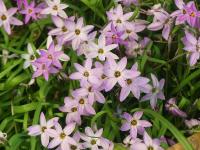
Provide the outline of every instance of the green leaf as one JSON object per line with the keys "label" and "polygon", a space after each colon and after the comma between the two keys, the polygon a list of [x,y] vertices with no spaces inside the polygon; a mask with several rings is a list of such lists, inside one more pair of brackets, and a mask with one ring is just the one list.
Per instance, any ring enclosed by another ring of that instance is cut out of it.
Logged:
{"label": "green leaf", "polygon": [[18,113],[23,113],[35,110],[35,109],[39,107],[37,106],[40,106],[40,103],[38,102],[33,102],[31,103],[19,106],[13,106],[13,110],[15,114]]}

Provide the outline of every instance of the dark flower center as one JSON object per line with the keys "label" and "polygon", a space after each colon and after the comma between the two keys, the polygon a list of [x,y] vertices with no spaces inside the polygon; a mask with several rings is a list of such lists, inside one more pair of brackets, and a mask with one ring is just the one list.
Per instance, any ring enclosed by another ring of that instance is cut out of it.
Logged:
{"label": "dark flower center", "polygon": [[121,72],[119,71],[115,71],[114,76],[117,78],[121,76]]}
{"label": "dark flower center", "polygon": [[77,107],[74,107],[72,108],[71,109],[72,112],[77,112],[78,108],[77,110]]}
{"label": "dark flower center", "polygon": [[131,126],[132,124],[133,126],[137,125],[137,120],[133,119],[131,122]]}
{"label": "dark flower center", "polygon": [[93,145],[97,144],[96,143],[96,140],[92,139],[90,143]]}
{"label": "dark flower center", "polygon": [[126,31],[129,35],[132,31],[127,29]]}
{"label": "dark flower center", "polygon": [[69,30],[64,26],[63,25],[62,30],[63,32],[67,32]]}
{"label": "dark flower center", "polygon": [[184,8],[182,13],[185,14],[186,14],[186,10]]}
{"label": "dark flower center", "polygon": [[85,101],[82,97],[79,101],[80,104],[84,104],[85,102]]}
{"label": "dark flower center", "polygon": [[52,55],[50,53],[48,56],[48,59],[53,59]]}
{"label": "dark flower center", "polygon": [[151,145],[150,147],[149,145],[148,150],[154,150],[154,149]]}
{"label": "dark flower center", "polygon": [[152,93],[158,93],[160,91],[156,88],[153,88],[152,91]]}
{"label": "dark flower center", "polygon": [[61,133],[60,136],[61,139],[63,139],[67,136],[66,135],[65,133]]}
{"label": "dark flower center", "polygon": [[70,146],[71,150],[76,150],[77,148],[77,146],[73,145]]}
{"label": "dark flower center", "polygon": [[101,77],[101,79],[105,79],[106,77],[107,76],[103,74]]}
{"label": "dark flower center", "polygon": [[3,14],[1,17],[1,21],[2,19],[3,21],[7,19],[6,15]]}
{"label": "dark flower center", "polygon": [[78,29],[76,29],[75,32],[76,35],[79,35],[81,31]]}
{"label": "dark flower center", "polygon": [[121,23],[123,22],[119,19],[117,19],[116,23]]}
{"label": "dark flower center", "polygon": [[35,58],[35,56],[34,55],[30,55],[30,60],[34,60]]}
{"label": "dark flower center", "polygon": [[126,81],[129,86],[132,82],[132,80],[131,79],[127,79]]}
{"label": "dark flower center", "polygon": [[85,71],[83,75],[86,77],[89,77],[89,72],[87,71]]}
{"label": "dark flower center", "polygon": [[45,132],[46,128],[47,129],[44,125],[41,129],[42,132]]}
{"label": "dark flower center", "polygon": [[90,86],[88,89],[89,93],[90,92],[92,91],[92,87]]}
{"label": "dark flower center", "polygon": [[117,39],[117,35],[113,34],[112,37],[112,39]]}
{"label": "dark flower center", "polygon": [[104,52],[104,50],[103,49],[99,49],[98,52],[99,54],[103,54]]}
{"label": "dark flower center", "polygon": [[34,11],[32,9],[28,9],[28,13],[30,14]]}
{"label": "dark flower center", "polygon": [[55,5],[52,7],[54,8],[52,9],[57,11],[58,10],[58,6],[56,5]]}
{"label": "dark flower center", "polygon": [[46,68],[45,64],[42,64],[42,70],[45,70]]}
{"label": "dark flower center", "polygon": [[195,17],[196,16],[194,12],[193,11],[190,15],[191,17]]}

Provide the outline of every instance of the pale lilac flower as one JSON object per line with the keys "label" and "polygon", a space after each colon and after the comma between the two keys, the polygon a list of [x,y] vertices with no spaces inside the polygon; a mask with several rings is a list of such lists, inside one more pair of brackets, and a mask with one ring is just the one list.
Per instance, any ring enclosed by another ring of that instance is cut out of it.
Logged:
{"label": "pale lilac flower", "polygon": [[[126,45],[126,50],[125,52],[128,57],[137,57],[138,55],[141,56],[143,55],[145,51],[145,49],[149,44],[151,41],[148,37],[144,37],[144,39],[142,39],[137,42],[135,40],[128,42],[127,47]],[[148,54],[149,52],[150,54],[150,50],[149,49],[146,50]]]}
{"label": "pale lilac flower", "polygon": [[123,143],[123,145],[124,143],[126,147],[128,147],[135,144],[136,143],[141,143],[142,141],[142,140],[138,138],[134,138],[130,135],[128,135],[128,136],[124,138]]}
{"label": "pale lilac flower", "polygon": [[17,12],[17,8],[11,8],[7,10],[7,9],[3,1],[4,0],[0,0],[0,27],[3,26],[5,30],[8,34],[11,34],[11,29],[10,25],[15,25],[19,26],[23,24],[21,21],[14,17],[12,16]]}
{"label": "pale lilac flower", "polygon": [[171,113],[176,116],[179,116],[184,118],[187,117],[187,114],[181,110],[180,110],[176,104],[176,98],[173,98],[169,99],[165,105],[166,109]]}
{"label": "pale lilac flower", "polygon": [[122,117],[126,120],[123,124],[120,129],[122,131],[129,131],[130,129],[130,133],[131,137],[136,138],[138,133],[141,134],[143,134],[145,130],[146,127],[151,127],[152,125],[151,123],[145,120],[140,120],[143,114],[143,112],[139,111],[141,112],[135,112],[132,117],[129,113],[124,113]]}
{"label": "pale lilac flower", "polygon": [[78,103],[78,109],[81,115],[92,115],[96,114],[96,113],[93,107],[92,106],[92,102],[89,101],[87,97],[81,97],[83,96],[78,97],[80,96],[74,94],[73,96],[74,96],[75,101],[79,102]]}
{"label": "pale lilac flower", "polygon": [[184,0],[174,0],[176,5],[176,6],[180,9],[176,11],[171,14],[172,17],[176,17],[176,25],[183,24],[187,21],[187,23],[193,27],[196,25],[197,21],[197,20],[200,16],[200,12],[197,9],[195,5],[194,1],[191,1],[186,4],[182,1]]}
{"label": "pale lilac flower", "polygon": [[105,87],[104,87],[106,91],[110,91],[115,85],[115,84],[120,83],[118,84],[122,87],[126,85],[126,79],[127,79],[138,76],[138,72],[133,71],[129,70],[126,69],[127,62],[127,58],[125,57],[123,58],[117,63],[116,63],[114,59],[110,58],[108,59],[107,64],[104,68],[104,72],[107,77],[108,77],[105,83]]}
{"label": "pale lilac flower", "polygon": [[61,4],[60,0],[45,0],[45,1],[48,6],[48,7],[42,10],[41,13],[42,14],[51,14],[53,16],[59,16],[63,18],[67,18],[67,16],[64,10],[62,10],[66,8],[69,6],[65,4]]}
{"label": "pale lilac flower", "polygon": [[24,9],[20,11],[21,14],[25,14],[25,24],[27,24],[31,18],[35,20],[37,19],[37,15],[35,15],[41,11],[42,10],[36,7],[35,8],[35,3],[33,0],[29,5],[28,2],[29,1],[25,0],[24,3],[24,8],[23,6]]}
{"label": "pale lilac flower", "polygon": [[185,46],[183,49],[189,52],[187,56],[189,58],[189,62],[190,66],[192,66],[196,64],[200,57],[200,38],[197,38],[192,34],[187,31],[185,31],[185,36],[182,40]]}
{"label": "pale lilac flower", "polygon": [[128,12],[130,13],[123,14],[123,10],[121,5],[120,4],[114,9],[112,8],[111,10],[107,12],[108,19],[112,24],[113,22],[114,27],[117,27],[118,30],[124,30],[125,25],[127,24],[129,19],[130,19],[133,14],[133,12]]}
{"label": "pale lilac flower", "polygon": [[58,122],[55,126],[56,133],[51,141],[48,146],[48,148],[52,149],[53,148],[58,147],[56,146],[60,145],[60,149],[63,150],[70,150],[70,145],[75,145],[78,143],[71,137],[70,136],[74,130],[76,126],[76,124],[74,123],[67,124],[65,128],[63,130],[60,124]]}
{"label": "pale lilac flower", "polygon": [[143,139],[144,143],[134,143],[136,144],[132,145],[131,150],[164,150],[160,145],[160,141],[156,139],[153,140],[148,134],[149,133],[145,132],[144,133]]}
{"label": "pale lilac flower", "polygon": [[147,94],[143,97],[142,96],[142,101],[145,101],[150,100],[151,107],[154,109],[155,109],[157,103],[157,99],[159,99],[164,100],[165,98],[165,97],[162,91],[164,86],[165,80],[163,79],[162,78],[159,82],[158,80],[154,74],[151,74],[151,76],[153,87],[151,88],[151,92]]}
{"label": "pale lilac flower", "polygon": [[49,74],[52,73],[57,73],[58,71],[59,70],[53,67],[51,67],[51,63],[49,62],[41,62],[37,60],[31,64],[36,68],[36,69],[33,75],[33,78],[39,77],[39,76],[43,75],[46,81],[48,81],[49,77]]}
{"label": "pale lilac flower", "polygon": [[2,51],[2,55],[1,53],[0,56],[3,66],[4,65],[8,62],[9,59],[18,58],[18,55],[14,53],[13,54],[9,54],[9,51],[5,49],[3,49]]}
{"label": "pale lilac flower", "polygon": [[51,137],[55,136],[56,133],[54,129],[52,129],[58,121],[58,117],[53,118],[47,121],[46,120],[45,115],[44,117],[43,111],[40,115],[40,125],[34,125],[29,127],[28,130],[29,133],[27,133],[31,136],[36,136],[41,135],[41,141],[43,146],[46,147],[49,143],[50,136]]}
{"label": "pale lilac flower", "polygon": [[84,64],[84,66],[82,66],[76,63],[74,65],[76,69],[78,72],[73,73],[70,75],[70,79],[76,80],[80,80],[81,84],[83,85],[89,83],[99,85],[100,83],[99,77],[102,73],[102,72],[101,68],[93,68],[92,70],[92,59],[87,59]]}
{"label": "pale lilac flower", "polygon": [[137,6],[139,4],[139,0],[118,0],[118,2],[122,2],[122,4],[126,6],[130,6],[132,4]]}
{"label": "pale lilac flower", "polygon": [[106,39],[104,35],[102,34],[101,34],[98,40],[98,44],[94,43],[95,42],[91,43],[90,44],[89,48],[90,50],[89,54],[86,56],[90,58],[94,58],[98,57],[99,60],[104,61],[105,61],[106,58],[111,58],[116,59],[120,58],[115,54],[110,51],[114,49],[119,46],[116,44],[111,44],[107,45],[106,43]]}
{"label": "pale lilac flower", "polygon": [[65,19],[61,18],[57,16],[52,16],[52,20],[55,25],[57,28],[50,30],[48,34],[51,35],[63,36],[67,33],[69,32],[68,26],[68,22],[73,22],[75,18],[73,15],[72,17]]}
{"label": "pale lilac flower", "polygon": [[65,56],[65,61],[68,61],[69,59],[69,57],[60,50],[58,49],[59,50],[54,49],[56,48],[54,44],[54,42],[52,42],[48,48],[47,52],[46,50],[40,50],[40,59],[39,57],[38,61],[43,62],[49,63],[55,67],[61,69],[62,67],[62,66],[59,60],[63,58],[62,56],[66,55]]}
{"label": "pale lilac flower", "polygon": [[130,78],[126,79],[126,82],[125,86],[122,87],[120,94],[120,101],[124,101],[128,96],[131,91],[133,95],[138,99],[139,99],[141,91],[142,92],[149,93],[151,89],[151,86],[148,84],[149,80],[148,78],[142,77],[140,76],[140,72],[138,70],[138,65],[136,64],[132,66],[131,70],[134,72],[135,76],[133,76]]}
{"label": "pale lilac flower", "polygon": [[194,127],[200,126],[200,120],[196,119],[193,119],[193,118],[189,120],[185,120],[185,122],[186,126],[190,129]]}
{"label": "pale lilac flower", "polygon": [[82,55],[83,54],[87,57],[91,50],[90,49],[90,44],[94,42],[95,40],[95,36],[96,38],[97,31],[95,31],[90,33],[89,33],[87,37],[88,37],[87,41],[82,42],[79,47],[77,51],[78,56],[79,55]]}
{"label": "pale lilac flower", "polygon": [[146,12],[148,16],[149,15],[153,15],[154,16],[153,21],[155,22],[156,20],[160,20],[157,18],[162,18],[162,15],[165,19],[167,14],[168,17],[168,13],[162,8],[160,2],[159,4],[153,5],[151,9]]}
{"label": "pale lilac flower", "polygon": [[73,95],[77,95],[79,97],[88,97],[89,102],[91,102],[91,104],[92,104],[97,101],[100,103],[105,103],[105,99],[104,95],[100,92],[100,88],[97,86],[87,83],[88,84],[81,85],[81,88],[77,89],[74,91],[73,90]]}
{"label": "pale lilac flower", "polygon": [[81,123],[81,114],[79,110],[79,109],[78,105],[79,107],[78,100],[77,102],[74,98],[70,97],[65,97],[64,104],[65,102],[64,106],[62,106],[58,109],[63,112],[67,112],[66,120],[66,124],[72,123],[74,122],[80,125]]}
{"label": "pale lilac flower", "polygon": [[124,45],[126,45],[127,44],[125,40],[124,31],[119,31],[114,27],[113,23],[111,23],[110,28],[110,30],[108,31],[104,31],[103,35],[104,33],[106,37],[106,43],[109,44],[116,44],[121,45],[119,44]]}
{"label": "pale lilac flower", "polygon": [[97,130],[98,131],[93,131],[90,127],[86,127],[85,130],[85,134],[81,134],[81,138],[84,142],[83,145],[85,149],[90,148],[92,150],[101,150],[103,149],[99,147],[105,146],[107,145],[105,140],[106,139],[102,138],[103,129]]}
{"label": "pale lilac flower", "polygon": [[72,41],[72,48],[75,50],[77,50],[82,42],[84,42],[88,40],[88,39],[87,35],[88,37],[89,32],[91,32],[94,27],[95,26],[90,25],[84,26],[83,19],[82,17],[77,20],[77,23],[73,22],[68,22],[68,24],[67,22],[69,31],[63,38],[63,42]]}
{"label": "pale lilac flower", "polygon": [[158,15],[154,17],[154,20],[152,24],[151,22],[150,26],[149,24],[147,28],[150,30],[154,31],[161,30],[163,27],[162,34],[163,38],[166,40],[168,40],[172,27],[173,19],[167,12],[163,10],[161,14],[163,15]]}
{"label": "pale lilac flower", "polygon": [[15,0],[17,3],[18,9],[21,9],[23,5],[25,0]]}
{"label": "pale lilac flower", "polygon": [[[33,49],[30,43],[28,43],[27,47],[28,53],[26,54],[22,54],[21,56],[24,60],[25,58],[25,61],[23,67],[25,69],[29,67],[30,66],[35,67],[31,64],[36,60],[36,57]],[[34,70],[37,68],[33,68]]]}

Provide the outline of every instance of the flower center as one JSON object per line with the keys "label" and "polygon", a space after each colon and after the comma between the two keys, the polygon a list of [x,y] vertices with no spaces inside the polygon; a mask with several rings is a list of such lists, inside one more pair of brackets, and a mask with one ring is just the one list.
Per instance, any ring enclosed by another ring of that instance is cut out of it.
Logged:
{"label": "flower center", "polygon": [[60,136],[61,139],[63,139],[67,136],[66,135],[65,133],[61,133]]}
{"label": "flower center", "polygon": [[105,79],[106,77],[107,76],[103,74],[101,77],[101,79]]}
{"label": "flower center", "polygon": [[79,104],[84,104],[85,102],[85,101],[82,97],[79,101]]}
{"label": "flower center", "polygon": [[126,31],[129,35],[132,31],[127,29]]}
{"label": "flower center", "polygon": [[81,31],[78,29],[76,29],[75,32],[76,35],[79,35]]}
{"label": "flower center", "polygon": [[30,14],[34,11],[32,9],[28,9],[28,13]]}
{"label": "flower center", "polygon": [[152,93],[158,93],[160,91],[156,88],[153,88],[152,91]]}
{"label": "flower center", "polygon": [[150,147],[149,145],[148,150],[154,150],[154,149],[151,145]]}
{"label": "flower center", "polygon": [[127,79],[126,81],[129,86],[132,82],[132,80],[131,79]]}
{"label": "flower center", "polygon": [[116,23],[121,23],[123,22],[119,19],[117,19]]}
{"label": "flower center", "polygon": [[6,15],[3,14],[1,17],[1,21],[2,19],[3,21],[7,19]]}
{"label": "flower center", "polygon": [[89,77],[89,72],[87,71],[85,71],[83,75],[86,77]]}
{"label": "flower center", "polygon": [[104,52],[104,50],[103,49],[99,49],[98,52],[99,54],[103,54]]}
{"label": "flower center", "polygon": [[64,26],[63,25],[62,30],[63,32],[67,32],[69,30]]}
{"label": "flower center", "polygon": [[76,150],[77,148],[77,146],[73,145],[70,146],[71,150]]}
{"label": "flower center", "polygon": [[72,108],[71,109],[72,112],[77,112],[78,108],[77,110],[77,107],[74,107]]}
{"label": "flower center", "polygon": [[186,14],[186,10],[184,8],[182,12],[184,14]]}
{"label": "flower center", "polygon": [[90,143],[93,145],[97,144],[96,143],[96,140],[92,139]]}
{"label": "flower center", "polygon": [[44,133],[47,128],[44,126],[41,128],[42,133],[43,132]]}
{"label": "flower center", "polygon": [[51,54],[50,54],[47,56],[49,57],[47,58],[52,60],[53,58]]}
{"label": "flower center", "polygon": [[117,35],[113,34],[112,37],[112,39],[117,39]]}
{"label": "flower center", "polygon": [[53,8],[53,10],[57,11],[58,10],[58,6],[56,5],[54,5]]}
{"label": "flower center", "polygon": [[194,12],[193,11],[190,15],[191,17],[195,17],[196,16]]}
{"label": "flower center", "polygon": [[92,87],[90,86],[88,89],[89,93],[90,92],[92,91]]}
{"label": "flower center", "polygon": [[121,72],[119,71],[115,71],[114,76],[117,78],[121,76]]}
{"label": "flower center", "polygon": [[137,120],[133,119],[131,122],[132,127],[133,126],[137,125]]}
{"label": "flower center", "polygon": [[42,64],[42,70],[45,70],[46,68],[45,64]]}
{"label": "flower center", "polygon": [[35,58],[35,56],[34,55],[30,55],[30,60],[34,60]]}

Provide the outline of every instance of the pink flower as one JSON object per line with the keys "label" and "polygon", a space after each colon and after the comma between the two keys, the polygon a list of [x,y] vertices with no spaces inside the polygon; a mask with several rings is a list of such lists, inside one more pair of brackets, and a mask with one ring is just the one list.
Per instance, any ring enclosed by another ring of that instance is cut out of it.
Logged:
{"label": "pink flower", "polygon": [[120,4],[114,9],[112,8],[108,13],[107,11],[107,15],[110,22],[113,23],[114,27],[117,27],[118,30],[123,30],[125,26],[128,22],[128,21],[133,14],[133,12],[128,12],[130,13],[123,14],[123,10],[121,5]]}
{"label": "pink flower", "polygon": [[176,99],[174,98],[170,98],[172,99],[169,99],[167,103],[165,105],[166,109],[171,113],[176,116],[179,116],[184,118],[187,117],[187,114],[179,109],[177,105],[176,104]]}
{"label": "pink flower", "polygon": [[198,119],[193,119],[193,118],[189,120],[185,120],[185,123],[187,127],[191,129],[191,128],[200,126],[200,120]]}
{"label": "pink flower", "polygon": [[40,125],[34,125],[29,127],[28,130],[29,133],[28,134],[32,136],[36,136],[41,135],[41,141],[43,146],[46,147],[47,147],[47,146],[49,143],[49,137],[53,137],[56,133],[54,129],[51,128],[54,127],[58,120],[58,118],[57,117],[53,118],[48,121],[46,121],[46,119],[43,113],[43,111],[40,115]]}
{"label": "pink flower", "polygon": [[21,12],[19,13],[27,15],[25,17],[25,24],[27,24],[31,18],[35,20],[37,19],[37,13],[38,13],[42,10],[36,7],[35,6],[35,2],[33,1],[29,4],[31,5],[29,5],[27,0],[25,0],[24,3],[24,10],[19,11]]}
{"label": "pink flower", "polygon": [[58,109],[63,112],[67,112],[66,120],[66,124],[72,123],[74,122],[78,124],[81,124],[81,114],[79,110],[79,109],[78,105],[79,107],[78,101],[77,101],[73,98],[69,97],[65,97],[64,104],[65,102],[64,106],[62,106]]}
{"label": "pink flower", "polygon": [[144,132],[144,134],[143,139],[144,143],[134,143],[136,144],[132,145],[131,150],[164,150],[160,145],[160,141],[155,139],[154,141],[152,138],[146,133],[148,132]]}
{"label": "pink flower", "polygon": [[69,6],[65,4],[61,4],[60,1],[61,0],[45,0],[45,1],[48,6],[48,7],[42,10],[41,13],[42,14],[51,14],[53,16],[59,16],[63,18],[67,18],[67,16],[64,10],[62,10],[66,8]]}
{"label": "pink flower", "polygon": [[197,38],[192,34],[187,31],[185,31],[185,36],[182,40],[185,46],[184,49],[185,50],[189,52],[187,56],[189,59],[190,66],[194,66],[196,64],[200,57],[200,39],[199,37]]}
{"label": "pink flower", "polygon": [[87,59],[84,64],[84,66],[82,66],[76,63],[74,65],[76,69],[78,72],[73,73],[70,75],[70,79],[75,80],[80,80],[81,84],[83,85],[89,83],[98,85],[100,84],[99,75],[103,74],[100,72],[102,72],[101,68],[93,68],[92,70],[92,61],[91,59]]}
{"label": "pink flower", "polygon": [[154,109],[155,109],[157,101],[157,99],[159,99],[164,100],[165,98],[164,94],[163,94],[162,90],[164,86],[165,80],[163,79],[162,78],[159,82],[158,80],[154,74],[151,74],[152,84],[153,82],[153,87],[151,88],[151,92],[147,94],[143,97],[142,96],[142,101],[145,101],[150,100],[151,107]]}
{"label": "pink flower", "polygon": [[131,77],[136,77],[138,74],[139,73],[134,71],[128,70],[126,68],[127,62],[127,58],[125,57],[123,58],[117,63],[116,63],[114,59],[110,58],[108,59],[107,64],[104,68],[104,72],[107,77],[108,77],[105,83],[105,87],[104,87],[106,91],[110,91],[115,85],[117,82],[122,87],[126,85],[126,79],[133,78]]}
{"label": "pink flower", "polygon": [[59,145],[60,145],[60,149],[62,150],[66,150],[70,149],[70,145],[76,145],[77,143],[71,136],[70,138],[70,134],[72,134],[72,132],[73,132],[75,128],[75,124],[73,123],[71,123],[67,125],[66,126],[63,130],[59,123],[58,122],[55,126],[56,133],[51,141],[48,146],[48,148],[51,148],[49,149],[57,147]]}
{"label": "pink flower", "polygon": [[88,101],[92,103],[90,104],[92,104],[97,101],[100,103],[104,103],[105,102],[105,98],[103,94],[100,92],[100,88],[94,85],[88,83],[80,86],[82,87],[78,89],[77,88],[74,92],[73,90],[73,95],[77,95],[78,97],[82,96],[83,97],[88,97]]}
{"label": "pink flower", "polygon": [[133,71],[135,75],[136,76],[132,76],[132,78],[130,78],[126,79],[126,83],[125,86],[122,87],[120,94],[120,101],[124,101],[128,96],[130,92],[132,92],[134,96],[138,99],[139,99],[141,91],[142,92],[149,93],[151,89],[151,86],[148,84],[149,80],[148,78],[143,77],[139,76],[140,74],[140,72],[136,69],[138,68],[137,64],[136,64],[132,66],[131,71]]}
{"label": "pink flower", "polygon": [[3,1],[1,0],[0,1],[0,27],[3,26],[5,30],[8,34],[11,34],[11,29],[10,25],[15,25],[19,26],[23,24],[21,21],[14,17],[12,16],[17,12],[17,8],[11,8],[7,10],[7,9]]}
{"label": "pink flower", "polygon": [[106,45],[106,39],[104,35],[102,34],[101,34],[98,40],[98,44],[94,43],[95,42],[89,44],[91,45],[89,47],[90,51],[88,55],[86,56],[90,58],[96,58],[97,56],[99,60],[104,61],[105,61],[106,58],[109,58],[118,59],[118,56],[115,54],[111,52],[109,52],[117,47],[119,46],[116,44],[114,44]]}
{"label": "pink flower", "polygon": [[126,131],[130,130],[130,134],[132,138],[133,136],[134,140],[136,138],[138,133],[141,134],[143,134],[145,130],[144,129],[144,128],[152,126],[153,125],[149,122],[145,120],[140,120],[141,116],[142,118],[143,112],[135,112],[132,117],[129,113],[124,113],[122,117],[126,120],[123,124],[120,129],[122,131]]}
{"label": "pink flower", "polygon": [[63,38],[63,42],[72,41],[72,48],[75,50],[77,50],[82,42],[84,42],[88,40],[88,35],[90,31],[92,31],[93,28],[95,28],[91,25],[84,26],[83,19],[82,17],[77,20],[77,23],[73,22],[68,22],[67,24],[69,31]]}

